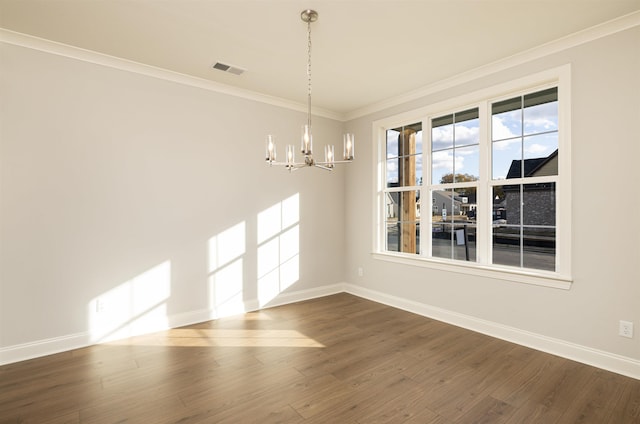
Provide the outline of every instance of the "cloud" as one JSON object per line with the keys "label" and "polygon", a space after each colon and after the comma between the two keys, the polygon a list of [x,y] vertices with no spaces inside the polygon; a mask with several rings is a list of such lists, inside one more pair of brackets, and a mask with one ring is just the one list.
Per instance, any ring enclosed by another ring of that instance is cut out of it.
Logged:
{"label": "cloud", "polygon": [[[503,116],[493,116],[492,123],[492,136],[493,140],[502,140],[517,137],[521,134],[516,133],[510,128],[508,124],[511,123],[512,128],[515,123],[508,115]],[[498,143],[494,143],[494,147],[495,145]]]}
{"label": "cloud", "polygon": [[524,112],[524,119],[525,133],[529,134],[547,131],[551,131],[557,129],[557,121],[558,117],[557,102],[551,102],[526,108]]}
{"label": "cloud", "polygon": [[469,127],[462,125],[457,125],[455,131],[455,142],[456,146],[468,145],[475,144],[479,144],[479,127],[475,126]]}
{"label": "cloud", "polygon": [[434,170],[438,169],[442,169],[451,172],[451,165],[453,162],[453,150],[447,150],[445,151],[440,151],[432,153],[432,167]]}
{"label": "cloud", "polygon": [[535,143],[537,144],[531,144],[526,146],[525,151],[525,153],[534,154],[532,155],[537,155],[548,152],[548,147],[540,144]]}

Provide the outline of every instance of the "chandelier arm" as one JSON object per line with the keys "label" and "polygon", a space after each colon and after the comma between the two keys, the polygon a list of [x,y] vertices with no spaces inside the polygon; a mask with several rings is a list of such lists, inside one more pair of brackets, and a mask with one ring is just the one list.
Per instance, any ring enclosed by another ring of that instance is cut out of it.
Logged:
{"label": "chandelier arm", "polygon": [[[330,162],[333,164],[351,163],[354,161],[352,160],[338,160],[340,161],[336,161]],[[329,164],[329,162],[318,162],[321,164]]]}
{"label": "chandelier arm", "polygon": [[267,161],[268,165],[273,166],[284,166],[289,167],[287,166],[302,167],[307,166],[308,164],[304,162],[298,162],[290,163],[284,162],[270,161],[272,162]]}

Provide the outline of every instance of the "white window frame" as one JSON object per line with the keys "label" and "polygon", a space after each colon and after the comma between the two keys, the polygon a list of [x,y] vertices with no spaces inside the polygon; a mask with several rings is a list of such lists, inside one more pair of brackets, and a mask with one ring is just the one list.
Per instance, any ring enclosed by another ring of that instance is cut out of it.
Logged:
{"label": "white window frame", "polygon": [[[372,256],[376,259],[416,266],[561,289],[570,289],[572,282],[571,251],[571,69],[569,64],[466,94],[461,96],[389,117],[374,121],[372,131],[374,145],[373,164],[374,191],[373,196],[374,219]],[[420,255],[386,251],[385,198],[386,130],[422,122],[423,138],[423,181],[421,199],[430,199],[429,187],[431,175],[430,146],[431,119],[451,113],[469,109],[479,107],[480,133],[480,171],[481,179],[478,183],[477,195],[479,211],[477,225],[477,263],[431,257],[431,214],[422,214],[422,234],[429,235],[421,238]],[[555,86],[558,87],[558,147],[559,151],[558,176],[553,178],[556,184],[556,268],[555,272],[526,268],[519,268],[492,264],[491,211],[491,187],[502,182],[491,180],[491,136],[490,107],[493,102]],[[480,199],[484,199],[486,204],[480,203]]]}

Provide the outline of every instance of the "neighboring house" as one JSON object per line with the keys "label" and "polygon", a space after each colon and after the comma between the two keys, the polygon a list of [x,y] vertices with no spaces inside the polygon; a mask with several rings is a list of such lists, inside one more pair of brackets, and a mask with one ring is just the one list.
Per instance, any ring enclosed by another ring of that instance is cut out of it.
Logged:
{"label": "neighboring house", "polygon": [[[386,192],[386,215],[387,219],[394,218],[399,219],[399,214],[400,192]],[[415,202],[415,215],[416,219],[420,218],[420,206],[421,202],[420,197],[420,193],[418,190]],[[399,185],[396,183],[391,183],[389,186],[396,187]]]}
{"label": "neighboring house", "polygon": [[[526,201],[529,206],[524,224],[531,223],[538,225],[544,225],[555,226],[556,211],[555,206],[555,183],[539,183],[537,184],[525,184],[524,193],[525,198],[521,200],[520,185],[503,185],[504,197],[495,201],[494,206],[494,219],[506,219],[506,224],[521,225],[521,207],[522,201]],[[505,179],[520,178],[522,171],[526,177],[557,175],[558,171],[558,149],[547,157],[529,159],[512,161],[510,168]]]}
{"label": "neighboring house", "polygon": [[[463,215],[467,215],[470,210],[475,209],[475,194],[472,196],[462,196],[458,193],[454,191],[434,191],[432,199],[432,215],[441,215],[443,209],[446,209],[447,216]],[[471,197],[473,197],[472,204],[470,201]]]}

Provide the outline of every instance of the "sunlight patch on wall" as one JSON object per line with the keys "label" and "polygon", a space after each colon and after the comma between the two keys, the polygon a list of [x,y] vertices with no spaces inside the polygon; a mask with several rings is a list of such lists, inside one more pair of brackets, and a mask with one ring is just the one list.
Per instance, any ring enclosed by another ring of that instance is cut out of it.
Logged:
{"label": "sunlight patch on wall", "polygon": [[258,241],[257,260],[258,299],[260,307],[264,306],[284,290],[299,280],[299,194],[296,194],[272,206],[258,214],[257,243]]}
{"label": "sunlight patch on wall", "polygon": [[93,299],[89,304],[89,330],[92,343],[114,340],[166,329],[168,325],[166,302],[170,298],[171,282],[171,266],[170,261],[166,261],[121,284]]}
{"label": "sunlight patch on wall", "polygon": [[246,252],[246,225],[244,221],[210,238],[208,243],[209,303],[210,307],[214,312],[213,318],[232,315],[245,312],[243,284],[244,282],[243,257]]}

